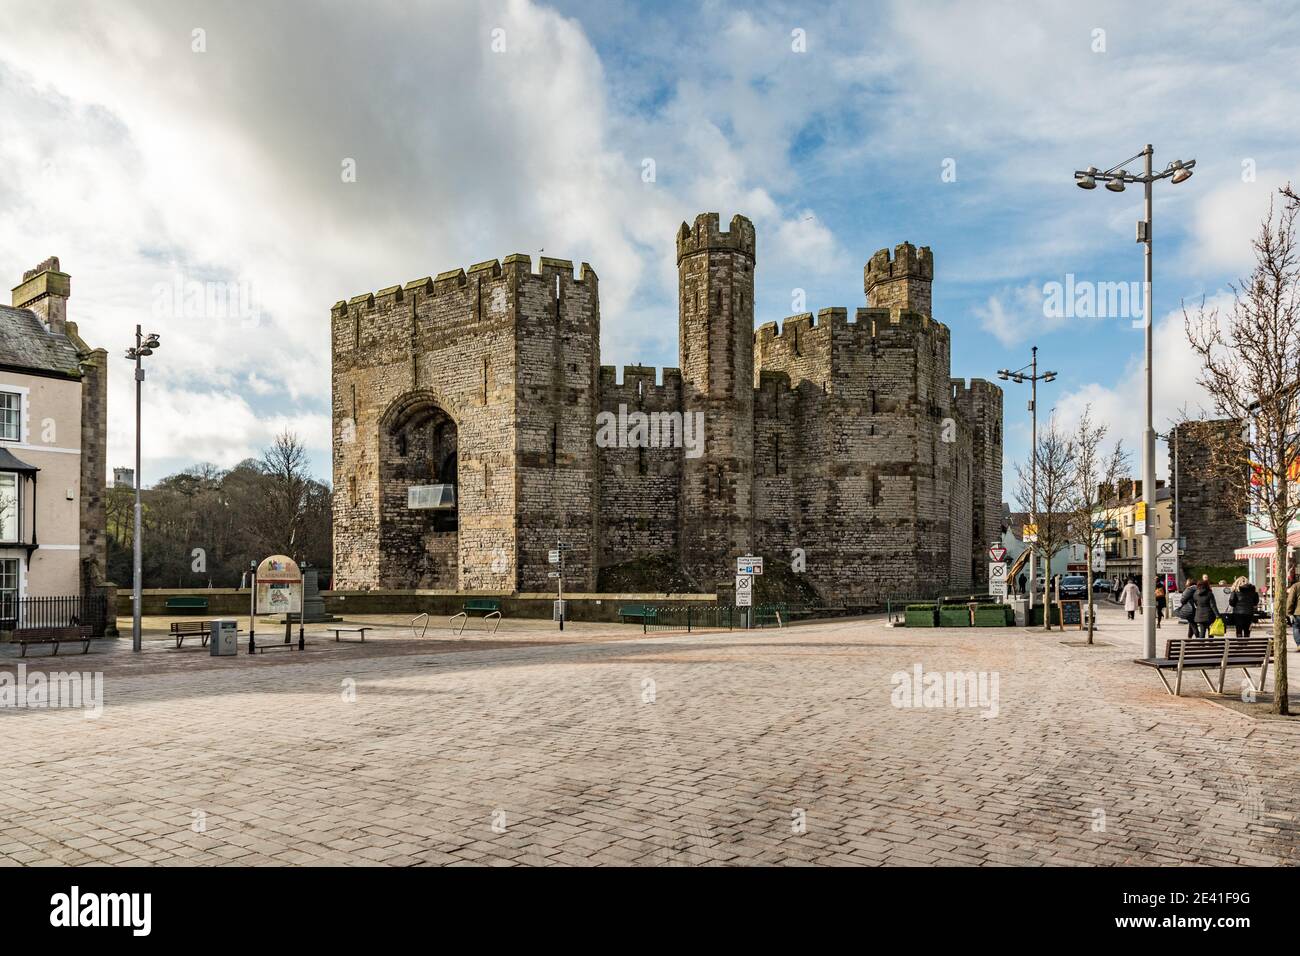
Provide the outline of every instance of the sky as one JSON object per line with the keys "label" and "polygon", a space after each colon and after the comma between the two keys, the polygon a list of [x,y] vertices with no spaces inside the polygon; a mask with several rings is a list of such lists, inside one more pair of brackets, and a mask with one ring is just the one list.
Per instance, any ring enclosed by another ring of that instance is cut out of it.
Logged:
{"label": "sky", "polygon": [[[602,363],[677,366],[675,227],[702,211],[747,215],[757,226],[756,324],[831,306],[863,306],[862,267],[875,250],[910,241],[935,253],[934,317],[951,327],[954,377],[985,377],[1029,363],[1031,345],[1058,378],[1040,389],[1039,407],[1069,427],[1086,407],[1136,454],[1141,436],[1143,327],[1138,315],[1051,315],[1051,283],[1141,283],[1142,247],[1134,242],[1142,192],[1076,189],[1074,169],[1113,166],[1153,143],[1157,169],[1178,158],[1198,163],[1190,181],[1155,185],[1156,428],[1206,407],[1183,329],[1182,307],[1222,301],[1251,264],[1250,240],[1279,185],[1300,179],[1300,8],[1293,4],[772,3],[492,2],[189,2],[6,0],[0,43],[0,277],[17,286],[23,271],[54,254],[73,279],[69,313],[87,340],[110,350],[109,468],[133,463],[132,370],[122,355],[138,322],[163,340],[147,367],[143,447],[145,484],[201,461],[229,468],[288,428],[306,443],[316,475],[330,479],[329,308],[337,300],[515,252],[591,262],[601,279]],[[1028,385],[1006,386],[1004,496],[1013,501],[1013,467],[1029,453]]]}

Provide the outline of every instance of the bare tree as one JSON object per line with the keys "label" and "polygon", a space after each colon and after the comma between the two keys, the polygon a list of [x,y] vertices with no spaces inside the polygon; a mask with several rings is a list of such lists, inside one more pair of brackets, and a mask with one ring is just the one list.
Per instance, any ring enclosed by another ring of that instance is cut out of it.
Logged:
{"label": "bare tree", "polygon": [[1072,539],[1083,546],[1087,556],[1088,644],[1093,644],[1095,607],[1093,593],[1093,552],[1104,544],[1104,521],[1098,520],[1098,513],[1107,499],[1113,495],[1129,466],[1129,456],[1118,439],[1108,452],[1102,447],[1108,428],[1104,423],[1093,424],[1090,406],[1086,406],[1072,440],[1075,452],[1074,485],[1074,508],[1069,521],[1069,534]]}
{"label": "bare tree", "polygon": [[1246,423],[1240,431],[1229,434],[1211,448],[1208,468],[1235,491],[1225,508],[1244,503],[1242,518],[1273,536],[1275,577],[1272,591],[1275,688],[1272,712],[1283,715],[1289,714],[1285,598],[1288,564],[1287,534],[1300,509],[1300,463],[1296,449],[1300,438],[1300,264],[1296,242],[1295,221],[1300,205],[1286,188],[1282,194],[1292,200],[1279,214],[1271,207],[1254,240],[1255,265],[1249,277],[1231,285],[1233,304],[1223,313],[1202,303],[1194,317],[1183,309],[1188,338],[1202,365],[1198,381],[1208,395],[1216,416]]}
{"label": "bare tree", "polygon": [[263,532],[269,534],[282,552],[292,557],[301,549],[305,508],[310,488],[310,478],[307,472],[307,455],[305,447],[294,433],[286,431],[279,435],[263,455],[260,466],[270,485],[264,511],[267,519],[263,526]]}
{"label": "bare tree", "polygon": [[1033,449],[1037,467],[1037,488],[1034,487],[1033,470],[1022,463],[1016,465],[1019,504],[1030,514],[1030,522],[1036,526],[1036,539],[1031,545],[1034,560],[1044,555],[1044,628],[1051,629],[1050,579],[1052,558],[1069,543],[1072,516],[1077,507],[1075,498],[1076,484],[1077,456],[1073,440],[1060,430],[1053,414],[1044,430],[1040,431],[1037,448]]}

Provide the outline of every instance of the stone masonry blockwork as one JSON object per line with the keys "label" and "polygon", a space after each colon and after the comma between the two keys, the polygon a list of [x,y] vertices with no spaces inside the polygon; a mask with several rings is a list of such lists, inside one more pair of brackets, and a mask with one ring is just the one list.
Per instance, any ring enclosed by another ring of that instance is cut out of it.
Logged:
{"label": "stone masonry blockwork", "polygon": [[[750,220],[735,215],[724,231],[717,213],[706,213],[678,230],[680,368],[601,367],[598,279],[589,265],[517,254],[342,300],[332,308],[335,581],[339,588],[419,588],[505,592],[550,590],[548,551],[564,543],[568,589],[593,590],[600,569],[640,558],[671,557],[704,588],[726,592],[742,553],[788,562],[795,548],[804,552],[808,580],[827,600],[854,605],[939,588],[984,587],[987,545],[997,537],[1001,501],[1002,392],[989,381],[952,379],[950,330],[931,316],[932,252],[907,243],[874,253],[864,270],[865,308],[829,308],[754,327],[756,236]],[[408,508],[410,488],[451,485],[454,507]],[[681,428],[702,420],[703,442],[693,454]]]}

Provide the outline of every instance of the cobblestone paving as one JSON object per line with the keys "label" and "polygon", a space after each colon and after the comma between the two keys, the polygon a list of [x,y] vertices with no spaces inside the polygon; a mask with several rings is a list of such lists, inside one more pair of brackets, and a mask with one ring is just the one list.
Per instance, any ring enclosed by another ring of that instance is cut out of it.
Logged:
{"label": "cobblestone paving", "polygon": [[[1151,671],[1133,665],[1139,628],[1107,607],[1097,648],[1069,646],[1079,632],[888,628],[881,620],[828,622],[764,632],[647,636],[632,628],[586,626],[559,635],[544,623],[507,622],[495,640],[416,642],[391,629],[364,645],[338,645],[318,635],[306,650],[218,660],[154,640],[134,659],[127,639],[84,656],[28,657],[28,672],[94,668],[104,672],[105,709],[97,720],[73,710],[0,710],[0,864],[846,864],[956,865],[1294,863],[1300,726],[1237,715],[1204,699],[1168,697]],[[893,707],[891,674],[925,672],[997,672],[997,716],[985,719],[980,708]],[[0,669],[13,672],[20,662],[3,647]]]}

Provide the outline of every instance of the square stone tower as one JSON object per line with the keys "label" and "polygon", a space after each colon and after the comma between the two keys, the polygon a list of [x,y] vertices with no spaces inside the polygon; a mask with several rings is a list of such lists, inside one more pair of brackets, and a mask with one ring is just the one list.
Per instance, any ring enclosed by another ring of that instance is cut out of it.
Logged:
{"label": "square stone tower", "polygon": [[683,460],[681,561],[708,586],[734,581],[734,558],[749,552],[753,545],[753,512],[754,410],[753,318],[755,235],[751,221],[739,215],[733,217],[728,231],[721,231],[717,212],[697,215],[693,228],[682,222],[677,238],[679,281],[679,340],[683,414],[704,416],[704,455]]}

